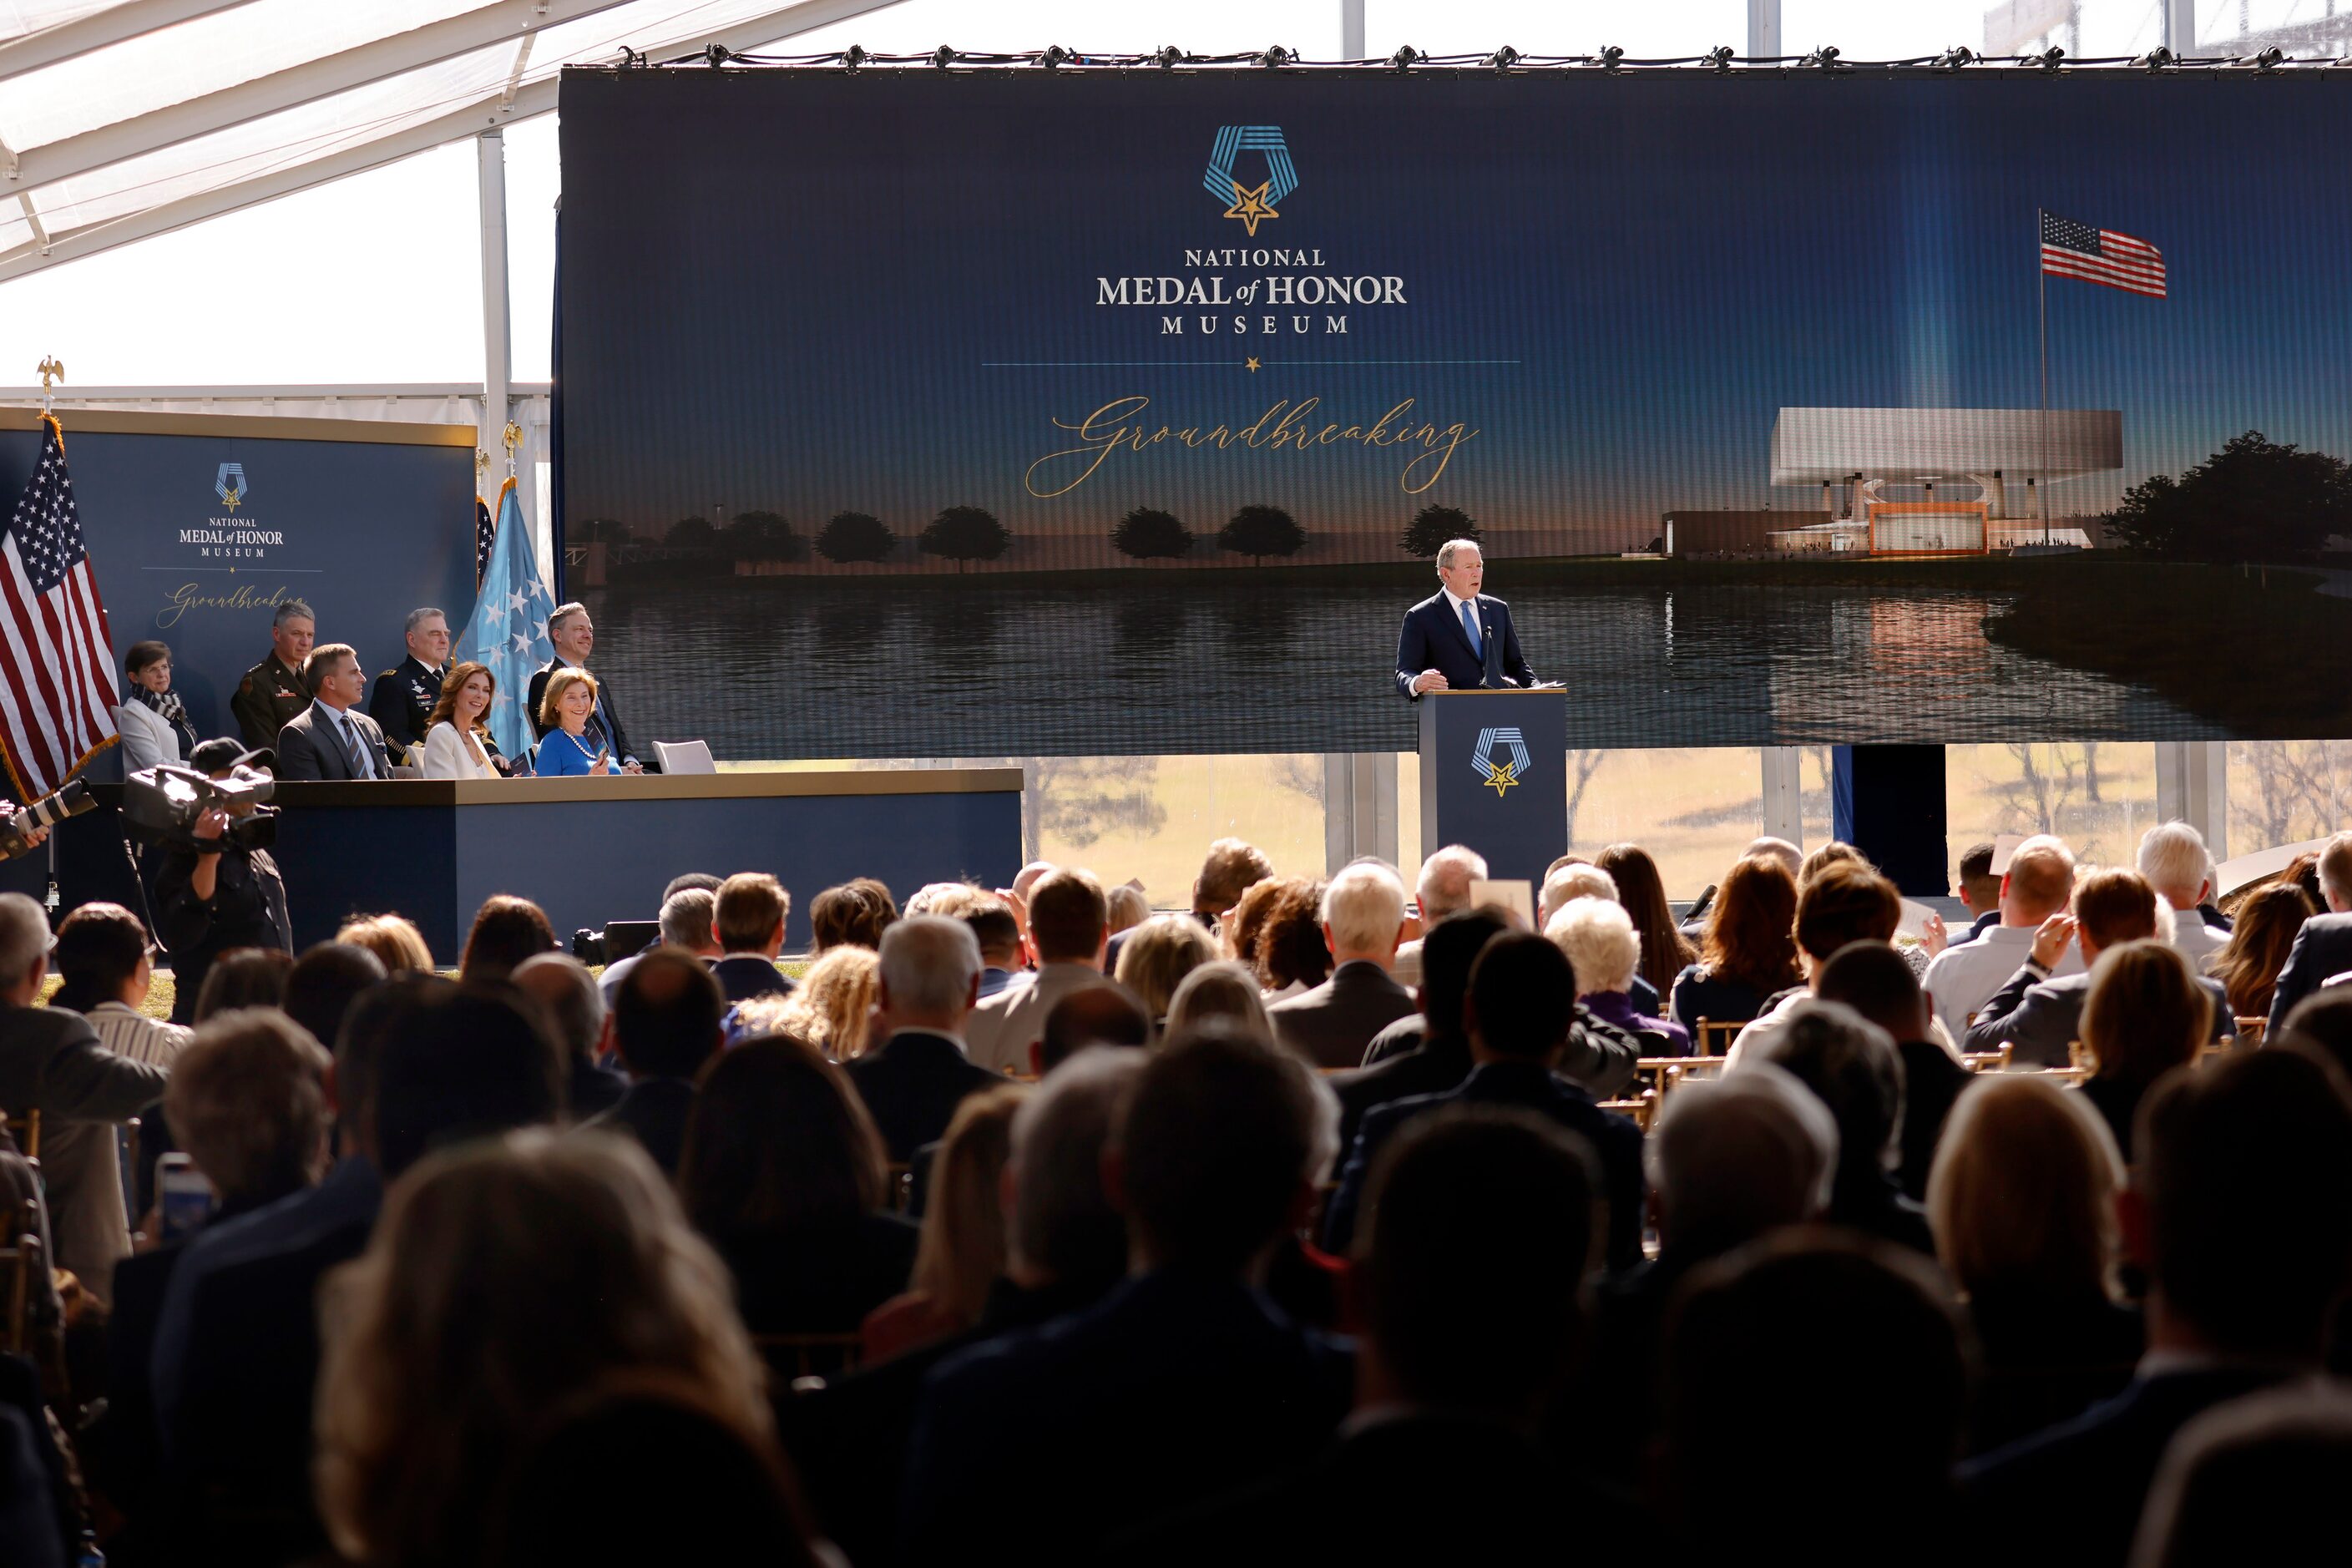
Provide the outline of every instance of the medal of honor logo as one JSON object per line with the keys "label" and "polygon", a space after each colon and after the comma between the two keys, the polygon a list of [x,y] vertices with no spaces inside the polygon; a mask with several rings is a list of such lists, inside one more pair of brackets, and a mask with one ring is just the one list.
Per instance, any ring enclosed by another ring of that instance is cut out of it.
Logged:
{"label": "medal of honor logo", "polygon": [[215,484],[215,493],[226,508],[233,512],[240,503],[249,488],[240,462],[223,462],[218,467]]}
{"label": "medal of honor logo", "polygon": [[[1297,187],[1298,180],[1283,132],[1279,126],[1223,126],[1216,132],[1203,182],[1206,190],[1220,203],[1230,203],[1222,216],[1244,222],[1247,235],[1254,238],[1260,222],[1279,217],[1276,208]],[[1244,150],[1263,153],[1266,178],[1255,187],[1244,186],[1234,173],[1236,157]]]}
{"label": "medal of honor logo", "polygon": [[[1519,729],[1514,726],[1481,730],[1473,758],[1473,766],[1488,785],[1496,789],[1499,798],[1514,784],[1524,781],[1532,761]],[[1495,753],[1499,750],[1507,753],[1506,760],[1496,761]]]}

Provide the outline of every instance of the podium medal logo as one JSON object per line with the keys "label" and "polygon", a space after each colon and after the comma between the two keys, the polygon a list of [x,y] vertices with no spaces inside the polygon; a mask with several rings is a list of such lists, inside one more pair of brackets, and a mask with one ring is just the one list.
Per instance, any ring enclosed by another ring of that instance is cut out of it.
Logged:
{"label": "podium medal logo", "polygon": [[[1512,785],[1524,782],[1532,761],[1518,727],[1504,727],[1481,730],[1473,758],[1473,767],[1501,798]],[[1507,760],[1496,761],[1494,753],[1499,749],[1507,752]]]}
{"label": "podium medal logo", "polygon": [[223,462],[217,467],[215,494],[232,513],[244,498],[249,488],[240,462]]}

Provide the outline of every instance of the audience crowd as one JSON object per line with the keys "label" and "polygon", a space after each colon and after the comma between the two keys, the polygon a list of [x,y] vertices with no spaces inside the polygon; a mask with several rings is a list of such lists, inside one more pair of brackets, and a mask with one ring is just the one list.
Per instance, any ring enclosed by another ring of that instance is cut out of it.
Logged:
{"label": "audience crowd", "polygon": [[2352,1060],[2352,834],[2221,909],[2203,842],[2166,823],[2126,866],[2087,867],[2052,837],[1961,857],[1968,927],[1904,938],[1897,890],[1849,846],[1749,845],[1685,930],[1647,852],[1624,843],[1553,866],[1527,917],[1473,898],[1485,861],[1448,846],[1407,879],[1377,858],[1295,877],[1235,838],[1212,845],[1186,911],[1158,914],[1080,866],[1033,864],[1007,889],[854,881],[814,894],[808,961],[782,962],[793,898],[770,873],[680,874],[663,893],[656,945],[590,971],[525,897],[490,898],[452,955],[396,913],[362,917],[297,956],[278,917],[223,943],[196,918],[232,890],[183,895],[176,1024],[148,1016],[158,948],[139,914],[0,895],[0,1562],[271,1564],[1454,1562],[2203,1564],[2308,1555],[2351,1438]]}

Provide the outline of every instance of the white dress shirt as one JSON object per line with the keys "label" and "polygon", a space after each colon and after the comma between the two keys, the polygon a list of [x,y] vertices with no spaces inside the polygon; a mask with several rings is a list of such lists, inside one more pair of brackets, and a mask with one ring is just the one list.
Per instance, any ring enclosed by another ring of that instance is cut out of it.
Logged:
{"label": "white dress shirt", "polygon": [[[1928,965],[1923,983],[1937,1017],[1955,1040],[1966,1038],[1969,1015],[1982,1008],[2030,958],[2038,927],[1995,924],[1970,942],[1948,947]],[[2082,973],[2084,966],[2079,947],[2071,942],[2050,974],[2055,976]]]}
{"label": "white dress shirt", "polygon": [[181,1049],[192,1039],[193,1031],[185,1026],[148,1018],[117,1001],[107,1001],[91,1008],[84,1015],[106,1050],[168,1071]]}

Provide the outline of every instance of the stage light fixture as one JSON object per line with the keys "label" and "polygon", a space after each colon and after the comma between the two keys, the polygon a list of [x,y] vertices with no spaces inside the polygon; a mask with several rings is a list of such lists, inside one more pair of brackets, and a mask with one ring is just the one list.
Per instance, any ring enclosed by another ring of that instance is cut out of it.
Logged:
{"label": "stage light fixture", "polygon": [[958,58],[958,53],[952,47],[943,44],[934,50],[931,56],[931,62],[936,68],[946,69],[952,66]]}
{"label": "stage light fixture", "polygon": [[1161,47],[1153,58],[1163,70],[1171,69],[1184,58],[1182,52],[1171,44]]}
{"label": "stage light fixture", "polygon": [[1049,71],[1055,70],[1073,58],[1070,51],[1059,45],[1053,45],[1045,49],[1037,58],[1037,65]]}
{"label": "stage light fixture", "polygon": [[1622,46],[1603,46],[1597,58],[1603,69],[1610,72],[1617,71],[1625,53]]}
{"label": "stage light fixture", "polygon": [[1735,53],[1729,46],[1718,46],[1706,53],[1702,58],[1703,61],[1717,73],[1727,72],[1730,69]]}
{"label": "stage light fixture", "polygon": [[2043,70],[2054,73],[2060,69],[2066,57],[2065,51],[2061,47],[2053,46],[2038,56],[2031,57]]}
{"label": "stage light fixture", "polygon": [[1410,45],[1400,47],[1388,62],[1398,71],[1405,71],[1423,58],[1420,53]]}
{"label": "stage light fixture", "polygon": [[1260,63],[1267,69],[1281,69],[1297,58],[1294,52],[1276,45],[1267,48],[1260,58]]}
{"label": "stage light fixture", "polygon": [[842,54],[841,60],[843,68],[845,71],[855,71],[869,58],[867,52],[860,45],[853,44]]}
{"label": "stage light fixture", "polygon": [[1808,68],[1825,70],[1834,70],[1840,68],[1837,64],[1841,51],[1835,46],[1821,46],[1806,57],[1802,63]]}
{"label": "stage light fixture", "polygon": [[2175,64],[2178,58],[2167,47],[2159,46],[2154,49],[2129,61],[2133,68],[2157,73]]}
{"label": "stage light fixture", "polygon": [[625,44],[622,47],[623,59],[620,68],[625,69],[643,68],[649,63],[647,57]]}
{"label": "stage light fixture", "polygon": [[1958,70],[1980,58],[1974,51],[1964,46],[1955,46],[1937,58],[1934,64],[1939,68],[1949,70]]}
{"label": "stage light fixture", "polygon": [[732,57],[731,52],[719,43],[714,42],[707,46],[703,57],[706,64],[714,69],[721,67]]}
{"label": "stage light fixture", "polygon": [[1515,47],[1507,44],[1501,47],[1484,62],[1490,67],[1498,74],[1506,73],[1517,64],[1522,57]]}
{"label": "stage light fixture", "polygon": [[2271,45],[2242,62],[2251,66],[2259,72],[2273,73],[2284,58],[2283,48]]}

